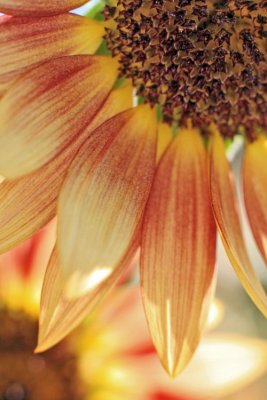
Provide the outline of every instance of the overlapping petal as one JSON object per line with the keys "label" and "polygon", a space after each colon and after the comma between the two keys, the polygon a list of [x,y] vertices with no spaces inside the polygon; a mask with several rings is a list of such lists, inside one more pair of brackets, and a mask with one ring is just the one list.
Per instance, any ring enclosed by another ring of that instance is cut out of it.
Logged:
{"label": "overlapping petal", "polygon": [[4,92],[10,83],[27,69],[31,68],[34,65],[54,57],[77,54],[93,54],[100,45],[104,31],[103,24],[75,15],[67,14],[57,16],[38,18],[15,17],[11,18],[4,16],[0,17],[0,45],[1,49],[0,68],[0,94]]}
{"label": "overlapping petal", "polygon": [[24,177],[9,181],[7,180],[0,184],[0,254],[17,245],[33,234],[48,222],[56,213],[56,204],[59,192],[67,170],[75,154],[81,145],[93,130],[107,119],[126,109],[131,107],[132,98],[130,84],[112,91],[103,106],[86,129],[66,148],[56,157],[52,161],[36,171]]}
{"label": "overlapping petal", "polygon": [[47,268],[44,280],[41,299],[41,304],[39,322],[39,332],[37,352],[43,351],[51,347],[60,341],[78,325],[98,304],[103,298],[112,288],[123,272],[129,265],[135,253],[139,243],[139,236],[136,236],[135,240],[131,245],[127,253],[114,270],[108,277],[85,294],[72,299],[65,293],[65,277],[59,262],[59,257],[55,248]]}
{"label": "overlapping petal", "polygon": [[[87,269],[86,273],[89,278],[86,282],[86,290],[81,286],[76,289],[75,296],[70,296],[66,282],[67,278],[55,248],[46,273],[42,294],[38,351],[42,351],[58,342],[80,323],[92,308],[97,304],[116,282],[124,270],[129,264],[137,248],[140,238],[140,220],[152,179],[156,148],[155,123],[153,116],[145,106],[122,113],[111,119],[99,127],[85,145],[81,149],[73,163],[81,162],[82,171],[85,175],[78,173],[72,169],[66,181],[61,200],[62,213],[59,213],[59,230],[63,229],[59,236],[63,236],[62,250],[64,257],[70,245],[72,250],[79,250],[79,239],[84,240],[85,246],[78,258],[85,253],[85,257],[98,256],[95,268],[91,268],[91,275],[89,276],[90,264],[86,265]],[[91,198],[95,197],[99,207],[91,211],[96,211],[99,224],[94,225],[89,213],[93,203],[83,196],[90,192],[90,182],[94,183],[97,177],[102,178],[99,182],[99,187],[95,193],[96,186],[91,188]],[[77,217],[80,232],[86,236],[74,237],[74,243],[68,243],[68,230],[76,229],[77,225]],[[101,237],[116,241],[111,253],[105,243],[101,242]],[[72,189],[82,191],[81,197],[72,202],[71,195]],[[121,230],[123,235],[128,235],[128,240],[126,244],[116,240],[115,235],[120,240]],[[81,221],[76,208],[77,202],[82,201],[81,216]],[[104,193],[106,184],[108,184],[106,197],[107,205],[104,204]],[[69,224],[69,219],[74,217],[74,226]],[[114,189],[117,195],[113,204]],[[84,177],[84,185],[79,185]],[[60,221],[63,213],[63,225]],[[106,274],[107,266],[111,270]],[[136,163],[140,171],[136,171]],[[86,175],[86,167],[90,167]],[[102,261],[104,266],[100,269]],[[101,227],[102,217],[104,222]],[[67,238],[64,242],[64,234]],[[120,223],[124,219],[124,224]]]}
{"label": "overlapping petal", "polygon": [[18,16],[31,16],[36,17],[54,15],[62,13],[79,7],[87,2],[87,0],[24,0],[0,0],[0,12],[7,14]]}
{"label": "overlapping petal", "polygon": [[58,211],[58,242],[60,261],[70,292],[77,295],[88,290],[93,290],[100,282],[105,280],[115,270],[130,248],[138,232],[152,181],[155,163],[156,141],[156,118],[154,112],[150,110],[149,106],[141,106],[119,114],[97,128],[82,147],[73,161],[61,192]]}
{"label": "overlapping petal", "polygon": [[183,130],[173,141],[164,154],[159,164],[145,214],[141,246],[141,283],[145,310],[152,338],[161,360],[164,366],[171,375],[175,375],[184,368],[191,357],[197,345],[204,326],[208,307],[212,296],[214,278],[216,229],[210,205],[207,155],[201,138],[198,132],[193,130]]}
{"label": "overlapping petal", "polygon": [[246,208],[251,228],[257,244],[267,264],[267,139],[260,138],[252,143],[248,144],[245,151],[243,175],[244,191],[244,196]]}
{"label": "overlapping petal", "polygon": [[165,123],[160,123],[158,127],[158,132],[157,151],[157,160],[159,160],[164,152],[171,141],[173,137],[172,128],[168,125]]}
{"label": "overlapping petal", "polygon": [[214,133],[211,144],[210,155],[210,180],[212,204],[214,214],[219,232],[226,251],[236,273],[245,289],[251,298],[264,315],[267,316],[267,296],[254,270],[247,253],[243,237],[237,206],[237,201],[229,166],[226,157],[224,143],[216,129],[214,127]]}
{"label": "overlapping petal", "polygon": [[25,175],[36,170],[57,155],[75,139],[88,125],[102,106],[111,90],[117,75],[117,65],[115,61],[103,56],[69,56],[53,59],[28,72],[16,81],[1,100],[0,105],[0,173],[6,177],[11,179]]}

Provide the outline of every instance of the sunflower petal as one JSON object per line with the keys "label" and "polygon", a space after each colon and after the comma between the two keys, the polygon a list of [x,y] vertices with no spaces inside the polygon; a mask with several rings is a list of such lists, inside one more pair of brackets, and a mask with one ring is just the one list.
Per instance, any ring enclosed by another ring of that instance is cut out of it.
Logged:
{"label": "sunflower petal", "polygon": [[244,196],[246,208],[250,224],[257,244],[267,264],[267,183],[267,141],[262,138],[247,145],[244,158],[244,168],[243,172],[244,186]]}
{"label": "sunflower petal", "polygon": [[120,262],[116,269],[109,275],[106,281],[100,281],[96,287],[84,295],[70,299],[64,290],[65,277],[59,263],[59,259],[56,248],[54,250],[47,268],[43,284],[40,309],[39,326],[38,345],[35,351],[40,352],[44,351],[51,347],[60,341],[76,327],[80,324],[85,317],[94,309],[103,298],[112,288],[116,283],[123,272],[129,265],[138,247],[140,237],[138,234],[127,253]]}
{"label": "sunflower petal", "polygon": [[183,369],[191,357],[199,341],[207,315],[207,306],[210,304],[214,280],[216,230],[210,205],[208,182],[207,155],[199,133],[193,130],[183,130],[173,141],[164,154],[159,164],[145,214],[141,246],[141,283],[145,310],[152,338],[162,363],[166,370],[173,376]]}
{"label": "sunflower petal", "polygon": [[79,7],[87,2],[87,0],[45,0],[47,1],[39,0],[0,0],[0,12],[7,14],[18,16],[28,16],[33,17],[46,16],[60,14],[65,12]]}
{"label": "sunflower petal", "polygon": [[40,18],[30,18],[20,17],[6,18],[6,16],[0,17],[0,46],[1,50],[0,67],[0,93],[3,93],[10,83],[27,69],[31,68],[34,65],[54,57],[77,54],[93,54],[100,45],[104,31],[103,24],[78,16],[70,14],[66,14],[56,16]]}
{"label": "sunflower petal", "polygon": [[263,314],[267,317],[267,296],[252,266],[247,253],[243,237],[237,206],[237,201],[229,166],[226,157],[224,143],[218,132],[214,128],[214,134],[211,142],[210,157],[210,180],[212,204],[214,215],[220,235],[226,251],[234,269],[242,284],[248,294]]}
{"label": "sunflower petal", "polygon": [[28,72],[16,81],[2,99],[0,103],[0,168],[1,174],[10,179],[25,175],[36,170],[54,157],[73,141],[90,123],[103,104],[110,92],[116,78],[117,70],[117,63],[108,57],[81,55],[83,56],[67,56],[51,60]]}
{"label": "sunflower petal", "polygon": [[131,107],[132,98],[130,85],[128,85],[112,91],[101,109],[90,124],[85,131],[56,157],[49,163],[36,171],[24,177],[11,181],[5,180],[0,186],[0,253],[5,252],[20,243],[33,234],[48,222],[56,213],[56,204],[59,192],[67,170],[75,154],[81,145],[93,130],[107,119]]}
{"label": "sunflower petal", "polygon": [[70,293],[74,294],[80,292],[93,289],[100,280],[104,280],[114,271],[134,239],[140,224],[152,181],[154,170],[156,146],[156,119],[154,113],[146,106],[140,106],[117,115],[99,127],[83,145],[72,163],[70,170],[62,189],[59,201],[58,214],[58,241],[60,262],[66,278],[73,278],[68,281],[73,283],[73,290],[69,285]]}
{"label": "sunflower petal", "polygon": [[172,129],[170,126],[165,123],[160,123],[158,128],[158,132],[157,151],[157,160],[159,160],[169,144],[173,138]]}

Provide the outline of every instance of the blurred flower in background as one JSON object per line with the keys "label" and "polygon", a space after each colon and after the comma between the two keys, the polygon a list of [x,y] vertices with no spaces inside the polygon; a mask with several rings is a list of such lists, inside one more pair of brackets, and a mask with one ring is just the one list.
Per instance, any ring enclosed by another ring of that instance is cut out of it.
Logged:
{"label": "blurred flower in background", "polygon": [[[234,275],[226,276],[223,270],[224,282],[227,287],[227,296],[223,287],[219,288],[219,293],[224,302],[218,299],[214,302],[209,314],[209,330],[189,366],[178,378],[170,380],[161,368],[150,340],[142,309],[140,294],[137,288],[126,283],[116,288],[103,304],[88,316],[81,327],[53,349],[38,355],[33,353],[37,338],[37,320],[41,285],[45,266],[54,242],[54,228],[53,223],[33,238],[0,258],[0,400],[59,400],[63,399],[80,400],[213,400],[265,400],[267,359],[267,343],[258,338],[266,332],[266,323],[255,307],[250,316],[241,314],[225,300],[229,301],[229,293],[233,295],[232,301],[244,308],[252,307],[246,295],[239,293],[236,284],[237,280]],[[261,332],[251,332],[256,317],[264,324]],[[220,263],[225,265],[225,259],[221,253]],[[240,333],[231,334],[232,330],[237,331],[240,326]],[[223,310],[227,307],[226,316]]]}
{"label": "blurred flower in background", "polygon": [[118,288],[112,295],[112,302],[105,303],[89,317],[82,327],[54,348],[39,355],[33,353],[37,342],[37,323],[41,286],[45,267],[54,242],[54,225],[52,224],[23,244],[0,258],[0,400],[59,400],[63,399],[80,400],[116,400],[169,399],[186,400],[190,397],[173,396],[173,387],[170,388],[172,395],[168,395],[168,381],[164,379],[164,371],[156,367],[156,373],[150,373],[150,369],[157,360],[151,344],[142,312],[140,296],[136,288]]}

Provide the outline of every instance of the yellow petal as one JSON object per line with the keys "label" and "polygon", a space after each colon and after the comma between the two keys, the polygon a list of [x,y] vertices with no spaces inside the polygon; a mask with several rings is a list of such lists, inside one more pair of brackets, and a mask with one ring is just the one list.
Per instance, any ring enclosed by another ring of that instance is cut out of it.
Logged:
{"label": "yellow petal", "polygon": [[152,338],[162,363],[171,376],[175,375],[183,369],[191,357],[198,343],[205,324],[212,295],[215,259],[216,231],[210,204],[208,183],[207,156],[202,139],[197,131],[191,130],[183,130],[173,141],[164,154],[159,164],[145,214],[141,246],[141,283],[145,310]]}
{"label": "yellow petal", "polygon": [[87,2],[87,0],[24,0],[0,0],[0,12],[7,14],[19,16],[28,16],[32,17],[53,15],[62,13],[79,7]]}
{"label": "yellow petal", "polygon": [[237,201],[229,166],[225,154],[225,149],[223,141],[216,129],[211,142],[210,161],[210,177],[211,193],[213,210],[219,232],[226,251],[234,269],[246,291],[263,314],[267,317],[267,296],[252,266],[247,253],[242,233],[237,206]]}
{"label": "yellow petal", "polygon": [[267,141],[262,138],[248,144],[245,151],[243,172],[244,188],[244,196],[246,208],[250,224],[257,244],[267,264]]}
{"label": "yellow petal", "polygon": [[159,160],[162,155],[173,138],[172,129],[170,126],[165,123],[160,123],[158,129],[158,133],[157,152],[157,160]]}
{"label": "yellow petal", "polygon": [[49,17],[39,18],[12,17],[12,18],[0,17],[0,46],[1,50],[0,67],[0,94],[4,91],[11,82],[25,71],[34,65],[54,57],[77,54],[93,54],[100,45],[104,31],[103,24],[75,15],[67,14]]}
{"label": "yellow petal", "polygon": [[93,130],[107,119],[130,107],[132,99],[130,85],[112,91],[108,98],[91,123],[84,132],[48,164],[25,177],[10,181],[6,180],[0,185],[0,253],[5,252],[29,237],[43,226],[55,215],[58,195],[64,179],[67,170],[75,154],[81,145]]}
{"label": "yellow petal", "polygon": [[76,138],[87,127],[103,104],[111,90],[117,75],[117,62],[107,57],[81,55],[83,56],[69,56],[53,59],[35,68],[24,75],[15,82],[1,100],[0,105],[0,173],[10,179],[25,175],[39,168],[58,154]]}
{"label": "yellow petal", "polygon": [[124,258],[120,262],[116,269],[109,275],[106,281],[101,281],[90,291],[84,295],[70,299],[64,290],[64,286],[65,277],[60,266],[56,248],[53,253],[47,268],[44,280],[41,299],[39,323],[39,328],[38,345],[35,352],[44,351],[57,343],[73,330],[98,304],[114,285],[118,280],[123,271],[128,267],[136,251],[139,240],[139,234],[136,239],[132,244]]}
{"label": "yellow petal", "polygon": [[60,261],[71,293],[77,294],[94,289],[95,278],[104,280],[115,270],[134,240],[140,224],[152,181],[154,171],[156,144],[156,121],[154,113],[146,106],[140,106],[117,115],[96,129],[79,151],[73,161],[60,195],[58,211],[58,240]]}

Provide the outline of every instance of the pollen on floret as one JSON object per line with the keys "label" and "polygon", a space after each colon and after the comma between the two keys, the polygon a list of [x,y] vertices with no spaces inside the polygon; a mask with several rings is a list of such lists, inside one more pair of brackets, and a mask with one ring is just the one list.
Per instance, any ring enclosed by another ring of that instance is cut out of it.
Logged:
{"label": "pollen on floret", "polygon": [[267,21],[267,2],[263,0],[257,1],[235,0],[180,0],[176,1],[162,0],[119,0],[116,8],[107,6],[103,12],[106,19],[113,18],[115,22],[115,29],[107,28],[105,38],[112,55],[119,60],[121,74],[131,79],[138,95],[151,105],[160,104],[164,121],[171,124],[177,120],[181,126],[190,118],[194,126],[204,127],[214,122],[225,137],[232,137],[241,126],[248,138],[252,139],[256,128],[267,129],[267,67],[266,63],[267,35],[266,25]]}

